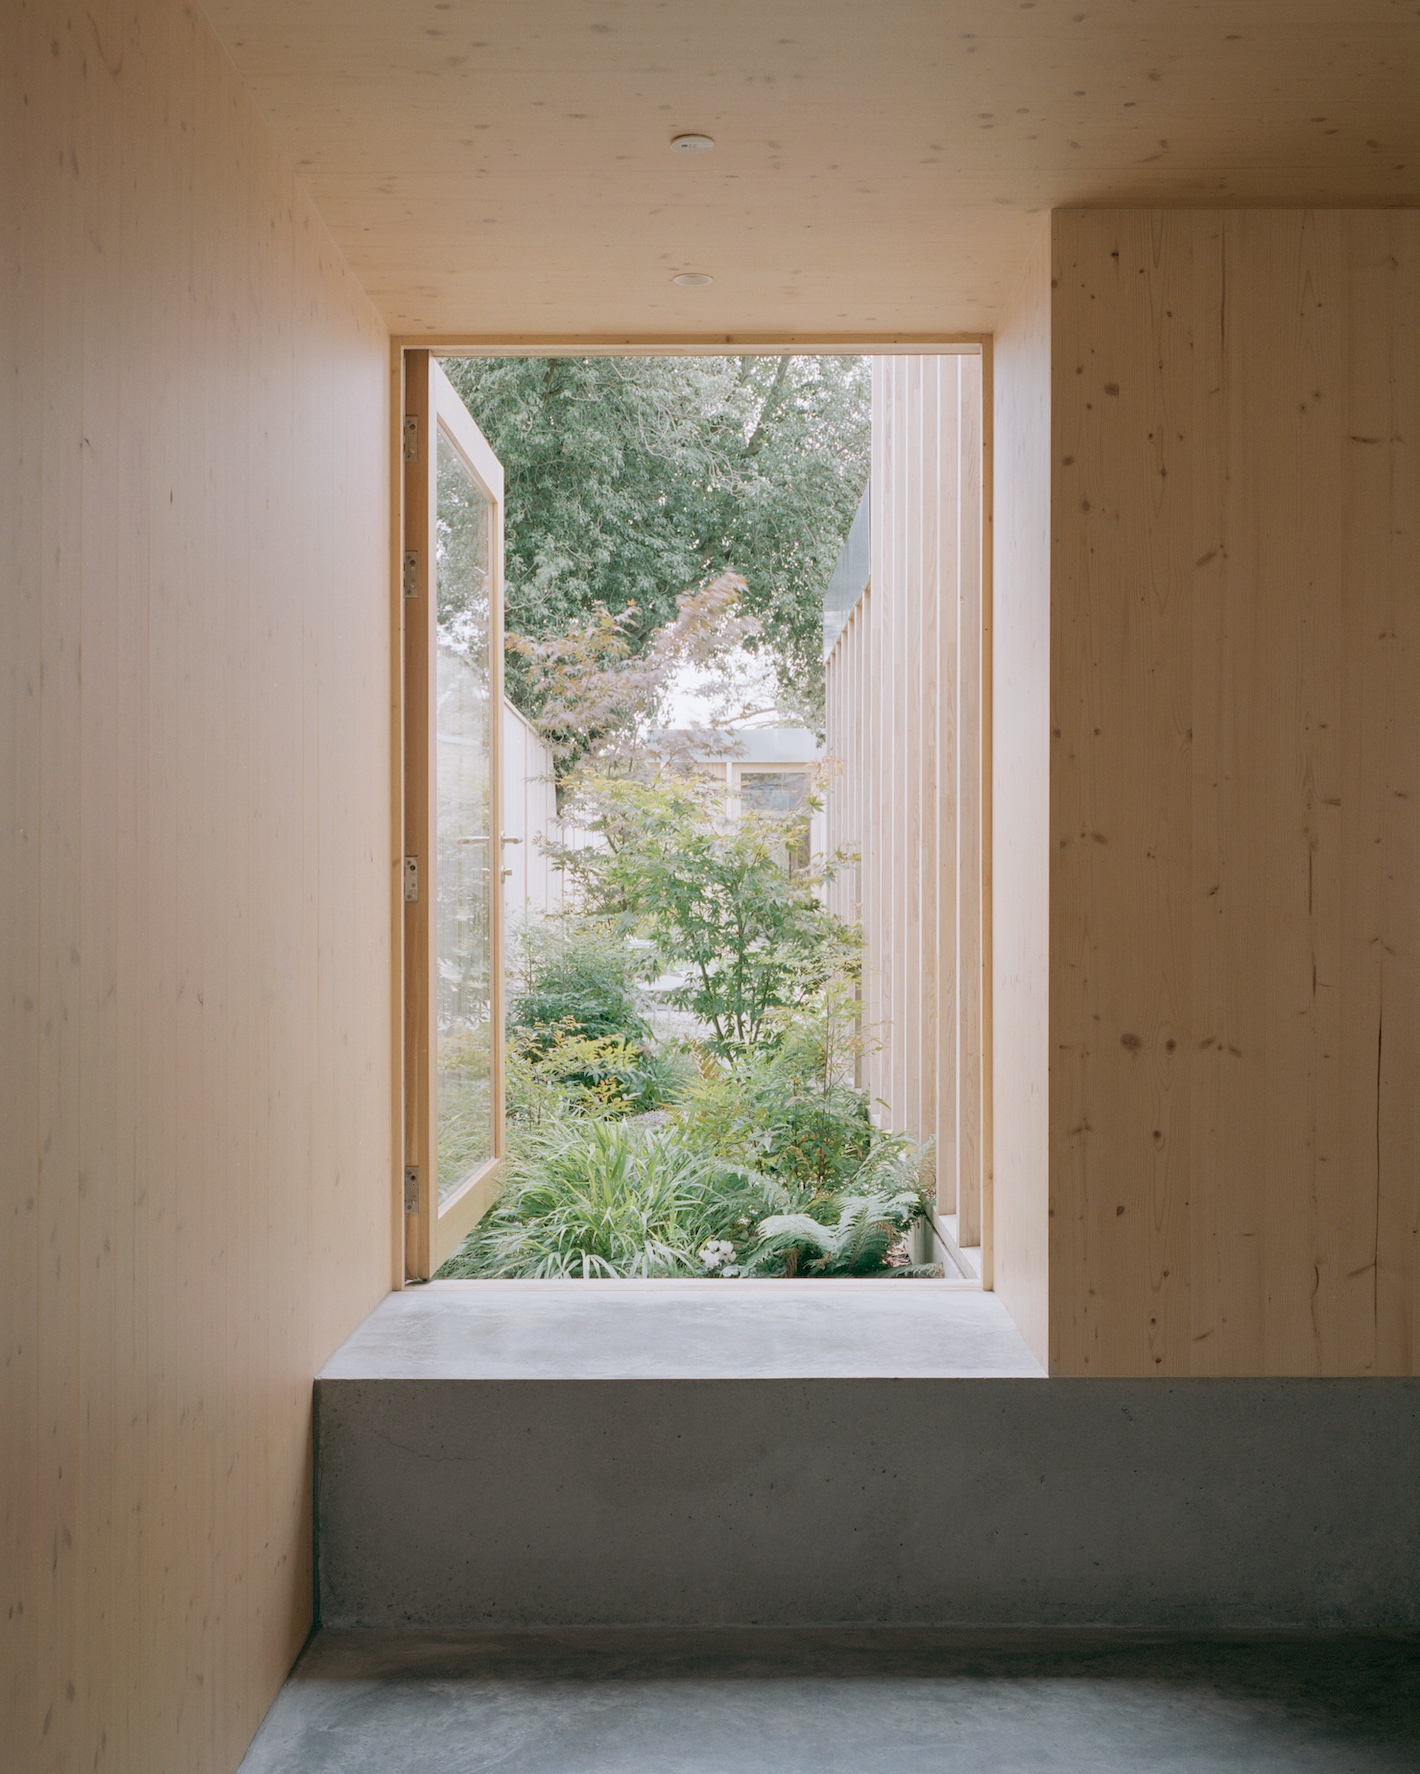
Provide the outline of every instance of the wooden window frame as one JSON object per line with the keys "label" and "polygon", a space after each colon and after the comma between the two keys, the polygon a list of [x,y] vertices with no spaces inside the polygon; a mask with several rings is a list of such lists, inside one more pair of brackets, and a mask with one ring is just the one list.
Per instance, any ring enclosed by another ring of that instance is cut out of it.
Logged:
{"label": "wooden window frame", "polygon": [[[503,621],[503,470],[431,352],[405,353],[401,434],[404,491],[400,596],[403,711],[400,779],[403,786],[399,897],[403,928],[402,1161],[403,1280],[430,1280],[494,1200],[506,1151],[504,1105],[505,938],[502,881],[502,748],[503,646],[490,645],[490,868],[492,872],[490,1034],[493,1153],[440,1202],[437,1154],[436,995],[437,821],[435,676],[437,637],[435,584],[437,440],[441,428],[492,505],[489,633],[501,640]],[[418,897],[410,900],[405,893],[406,858],[417,865]]]}
{"label": "wooden window frame", "polygon": [[[426,527],[433,525],[427,493],[411,487],[411,464],[403,460],[404,415],[421,416],[409,400],[433,379],[422,366],[441,357],[819,355],[887,356],[979,353],[982,361],[981,762],[982,827],[983,1077],[982,1286],[993,1287],[994,1189],[992,945],[993,599],[993,338],[985,333],[873,336],[588,336],[482,335],[470,333],[391,338],[392,396],[392,602],[395,645],[392,663],[392,736],[394,869],[392,922],[397,934],[392,995],[396,1041],[394,1124],[399,1149],[393,1210],[396,1228],[393,1286],[431,1277],[438,1265],[430,1262],[438,1244],[430,1237],[428,1203],[412,1214],[404,1211],[404,1165],[416,1112],[425,1116],[423,1146],[431,1141],[433,1101],[427,1073],[428,1037],[426,1033],[423,1084],[411,1062],[407,981],[412,976],[408,923],[403,902],[402,883],[410,794],[408,772],[412,710],[420,706],[410,695],[408,604],[402,591],[404,549],[413,510]],[[487,1195],[467,1219],[473,1225],[491,1198],[504,1147],[502,1053],[500,1040],[495,1085],[498,1110],[494,1164],[478,1176]],[[500,497],[497,560],[498,623],[502,623],[502,502]],[[503,674],[501,649],[496,649],[496,709],[501,718]],[[493,829],[501,832],[501,766],[493,782],[498,818]],[[495,897],[499,954],[503,943],[501,891]],[[430,1189],[438,1189],[433,1166],[425,1163],[420,1173]],[[417,959],[427,965],[427,937]],[[502,1014],[502,975],[499,969],[499,1018]]]}

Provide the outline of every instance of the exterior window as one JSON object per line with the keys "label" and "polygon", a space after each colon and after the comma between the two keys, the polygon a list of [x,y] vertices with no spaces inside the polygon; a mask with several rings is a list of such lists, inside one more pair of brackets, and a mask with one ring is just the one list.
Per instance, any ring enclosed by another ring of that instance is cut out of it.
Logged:
{"label": "exterior window", "polygon": [[809,796],[810,780],[808,772],[801,770],[742,770],[738,789],[744,807],[762,812],[791,813],[802,807]]}

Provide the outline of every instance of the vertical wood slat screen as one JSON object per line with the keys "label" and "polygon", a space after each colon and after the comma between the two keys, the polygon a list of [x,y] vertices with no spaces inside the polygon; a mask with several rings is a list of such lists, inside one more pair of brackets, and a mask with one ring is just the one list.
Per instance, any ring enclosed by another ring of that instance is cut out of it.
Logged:
{"label": "vertical wood slat screen", "polygon": [[983,1054],[986,1038],[982,650],[982,362],[974,355],[878,358],[874,364],[871,578],[827,659],[827,752],[836,765],[826,795],[827,847],[856,856],[829,887],[831,907],[861,925],[864,937],[863,1023],[870,1039],[859,1076],[884,1124],[935,1145],[938,1212],[956,1216],[960,1244],[981,1245],[989,1166]]}

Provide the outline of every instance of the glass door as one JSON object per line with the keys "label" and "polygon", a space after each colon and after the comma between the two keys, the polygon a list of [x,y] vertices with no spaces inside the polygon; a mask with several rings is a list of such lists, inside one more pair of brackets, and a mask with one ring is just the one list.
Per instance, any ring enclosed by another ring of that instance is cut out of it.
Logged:
{"label": "glass door", "polygon": [[503,949],[501,808],[503,477],[501,466],[431,353],[406,353],[405,458],[405,544],[403,575],[405,686],[405,1181],[406,1274],[423,1280],[432,1275],[486,1210],[496,1191],[503,1146]]}

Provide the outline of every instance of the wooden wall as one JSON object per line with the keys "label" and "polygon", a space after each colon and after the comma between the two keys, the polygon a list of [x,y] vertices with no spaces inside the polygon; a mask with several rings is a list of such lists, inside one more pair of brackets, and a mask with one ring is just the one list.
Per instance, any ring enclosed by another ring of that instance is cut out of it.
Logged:
{"label": "wooden wall", "polygon": [[827,795],[827,844],[859,856],[831,887],[832,905],[843,917],[860,917],[865,938],[864,1019],[871,1041],[863,1080],[887,1124],[936,1145],[938,1210],[956,1217],[960,1244],[980,1246],[987,1158],[983,1060],[985,1016],[981,676],[982,359],[974,354],[874,359],[871,581],[828,657],[827,753],[842,765]]}
{"label": "wooden wall", "polygon": [[[393,0],[206,0],[206,11],[395,333],[517,341],[759,337],[811,351],[857,339],[992,333],[1043,215],[1063,202],[1204,203],[1358,204],[1415,204],[1417,64],[1412,0],[1097,1],[1069,6],[995,0],[896,0],[868,11],[863,0],[721,0],[699,5],[623,0],[590,20],[586,0],[436,2],[414,16]],[[718,147],[704,162],[665,154],[669,129],[712,125]],[[680,266],[709,266],[717,279],[691,296],[666,284]]]}
{"label": "wooden wall", "polygon": [[[1420,1372],[1420,506],[1420,216],[1413,212],[1088,212],[1055,216],[1053,277],[1050,877],[1050,1367],[1055,1373],[1364,1375]],[[998,1052],[998,1127],[1011,1072]],[[997,1002],[1002,1045],[1012,1024]]]}
{"label": "wooden wall", "polygon": [[310,1381],[324,1357],[388,1288],[391,1271],[388,343],[382,326],[265,135],[225,55],[192,5],[14,0],[7,8],[0,107],[4,424],[0,473],[0,956],[0,1164],[4,1168],[0,1246],[0,1766],[26,1774],[85,1768],[124,1774],[229,1774],[310,1627]]}
{"label": "wooden wall", "polygon": [[1048,1359],[1051,1281],[1048,1227],[1050,1037],[1048,990],[1050,923],[1050,733],[1051,289],[1050,226],[1046,222],[994,342],[993,515],[993,971],[994,1287],[1039,1359]]}

